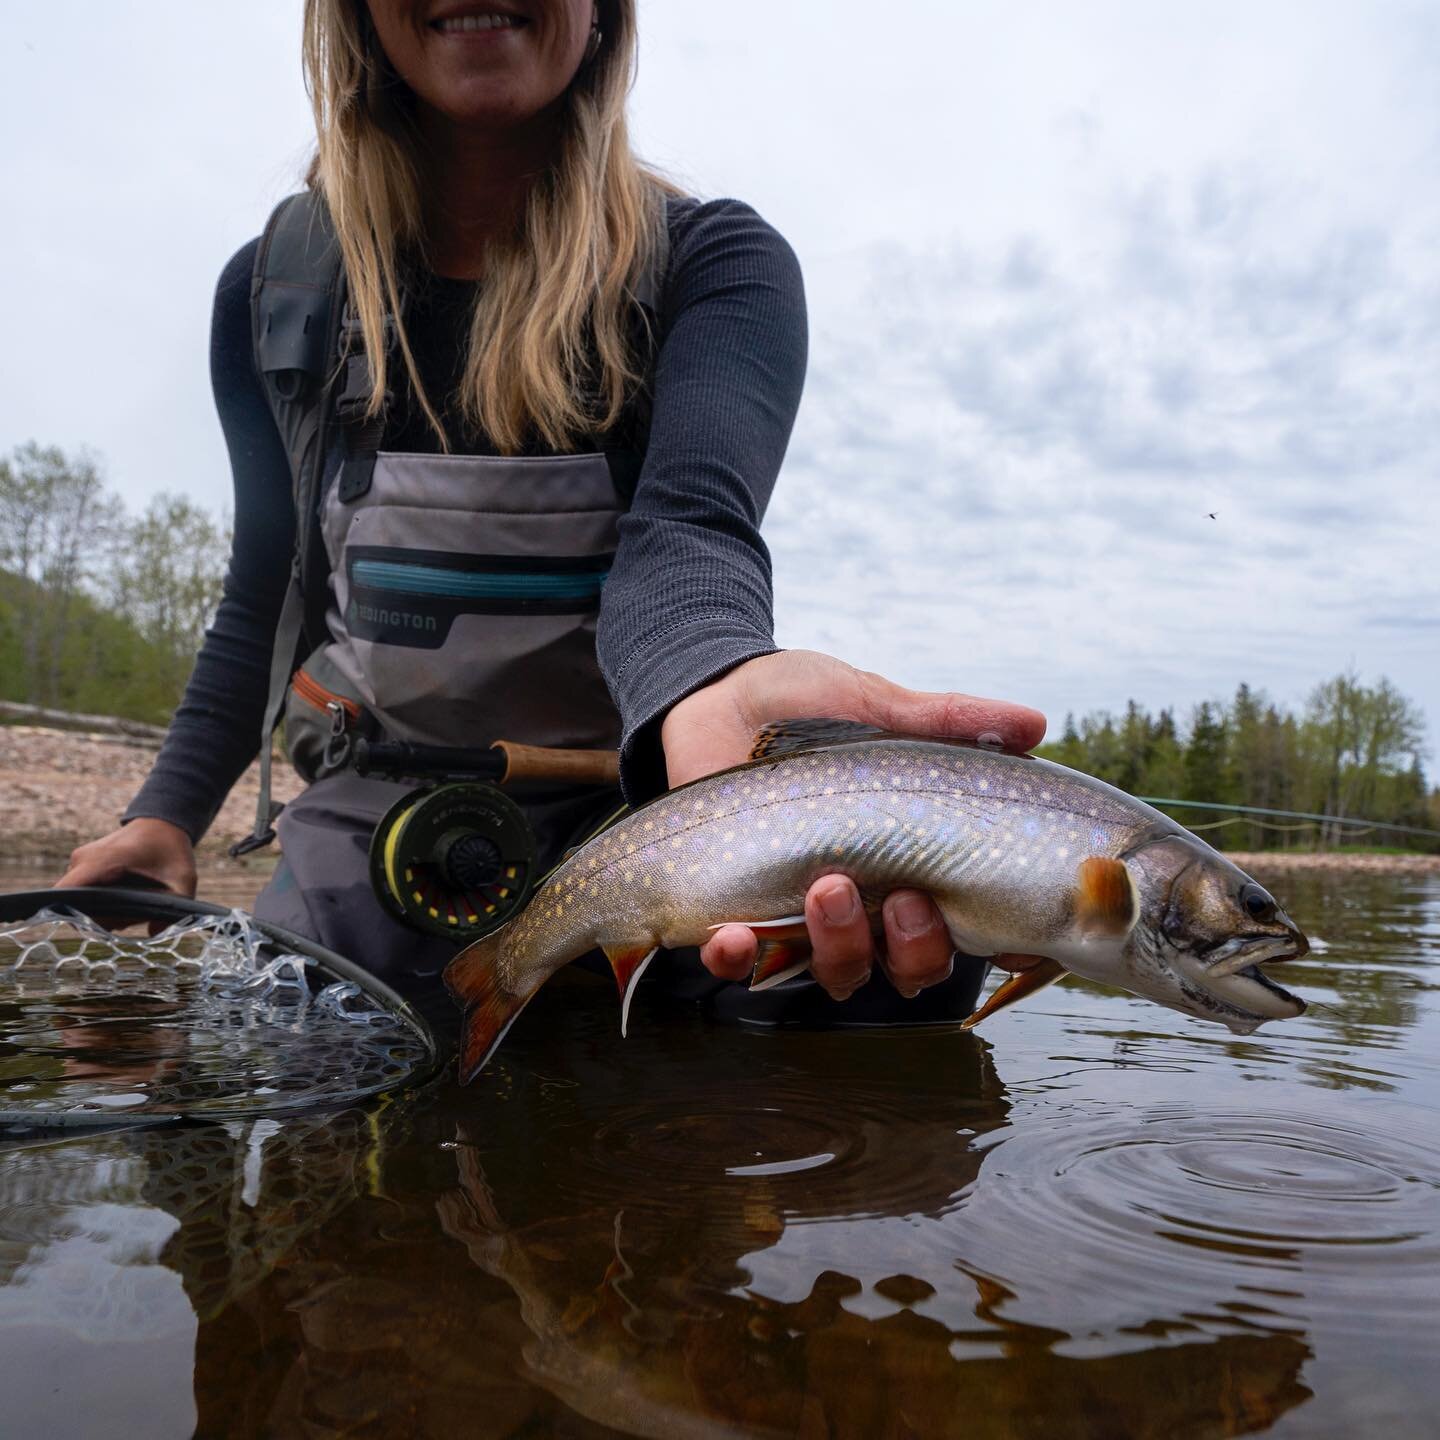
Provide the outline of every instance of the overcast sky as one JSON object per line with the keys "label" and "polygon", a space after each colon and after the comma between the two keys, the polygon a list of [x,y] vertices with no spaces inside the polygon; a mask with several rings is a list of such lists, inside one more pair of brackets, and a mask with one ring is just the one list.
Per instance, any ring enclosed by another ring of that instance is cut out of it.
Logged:
{"label": "overcast sky", "polygon": [[[1313,683],[1353,663],[1368,680],[1386,674],[1427,709],[1435,748],[1440,718],[1440,5],[1386,0],[1170,3],[781,0],[643,0],[635,126],[642,151],[699,194],[743,197],[785,233],[801,257],[811,303],[812,359],[806,398],[766,531],[775,555],[779,640],[826,649],[910,683],[1009,696],[1039,705],[1058,729],[1066,710],[1190,704],[1248,681],[1297,706]],[[97,451],[112,484],[137,508],[159,490],[181,490],[218,509],[229,504],[228,466],[208,391],[207,334],[214,277],[297,181],[311,143],[299,65],[297,1],[7,0],[0,15],[6,222],[0,231],[5,297],[0,452],[26,439]]]}

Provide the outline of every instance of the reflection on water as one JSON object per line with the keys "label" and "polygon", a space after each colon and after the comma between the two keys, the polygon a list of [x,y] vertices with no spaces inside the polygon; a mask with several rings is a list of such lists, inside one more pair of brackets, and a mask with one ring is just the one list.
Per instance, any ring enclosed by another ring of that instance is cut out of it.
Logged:
{"label": "reflection on water", "polygon": [[1054,988],[973,1036],[944,1032],[773,1034],[710,1027],[690,1013],[642,1003],[622,1046],[612,993],[586,976],[561,977],[522,1018],[492,1068],[465,1092],[447,1082],[370,1112],[130,1131],[10,1147],[0,1160],[0,1383],[23,1415],[57,1404],[35,1335],[66,1357],[63,1393],[74,1434],[537,1435],[1030,1436],[1431,1435],[1440,1386],[1430,1364],[1440,1321],[1440,883],[1432,878],[1310,874],[1276,880],[1291,912],[1325,944],[1286,983],[1319,1002],[1306,1017],[1242,1039],[1083,984]]}

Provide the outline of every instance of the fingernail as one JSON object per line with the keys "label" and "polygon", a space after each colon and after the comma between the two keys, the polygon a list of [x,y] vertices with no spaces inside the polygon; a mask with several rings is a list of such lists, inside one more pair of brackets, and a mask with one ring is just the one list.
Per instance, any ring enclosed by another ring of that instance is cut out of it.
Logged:
{"label": "fingernail", "polygon": [[849,886],[839,885],[822,890],[818,898],[819,907],[827,922],[838,925],[847,923],[853,919],[856,911],[856,894]]}
{"label": "fingernail", "polygon": [[897,926],[903,935],[911,937],[926,933],[933,924],[932,906],[925,897],[914,893],[898,895],[893,905],[893,916]]}

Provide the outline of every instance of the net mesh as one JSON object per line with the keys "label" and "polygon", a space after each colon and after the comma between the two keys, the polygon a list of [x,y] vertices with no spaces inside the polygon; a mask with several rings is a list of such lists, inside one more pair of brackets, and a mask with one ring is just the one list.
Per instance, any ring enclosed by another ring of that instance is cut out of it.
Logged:
{"label": "net mesh", "polygon": [[44,910],[23,921],[0,925],[0,1124],[74,1125],[181,1115],[224,1117],[342,1104],[395,1088],[431,1062],[430,1041],[410,1017],[384,1007],[352,981],[326,980],[313,958],[281,951],[238,910],[222,916],[190,916],[152,937],[114,934],[96,921],[65,913]]}

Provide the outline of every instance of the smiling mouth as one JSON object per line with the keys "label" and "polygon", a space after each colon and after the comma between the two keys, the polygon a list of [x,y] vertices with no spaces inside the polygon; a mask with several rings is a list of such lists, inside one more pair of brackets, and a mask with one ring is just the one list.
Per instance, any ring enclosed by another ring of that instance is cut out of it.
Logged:
{"label": "smiling mouth", "polygon": [[442,18],[431,22],[431,28],[442,34],[449,35],[478,33],[519,28],[527,23],[523,17],[501,12],[486,12],[465,14]]}

